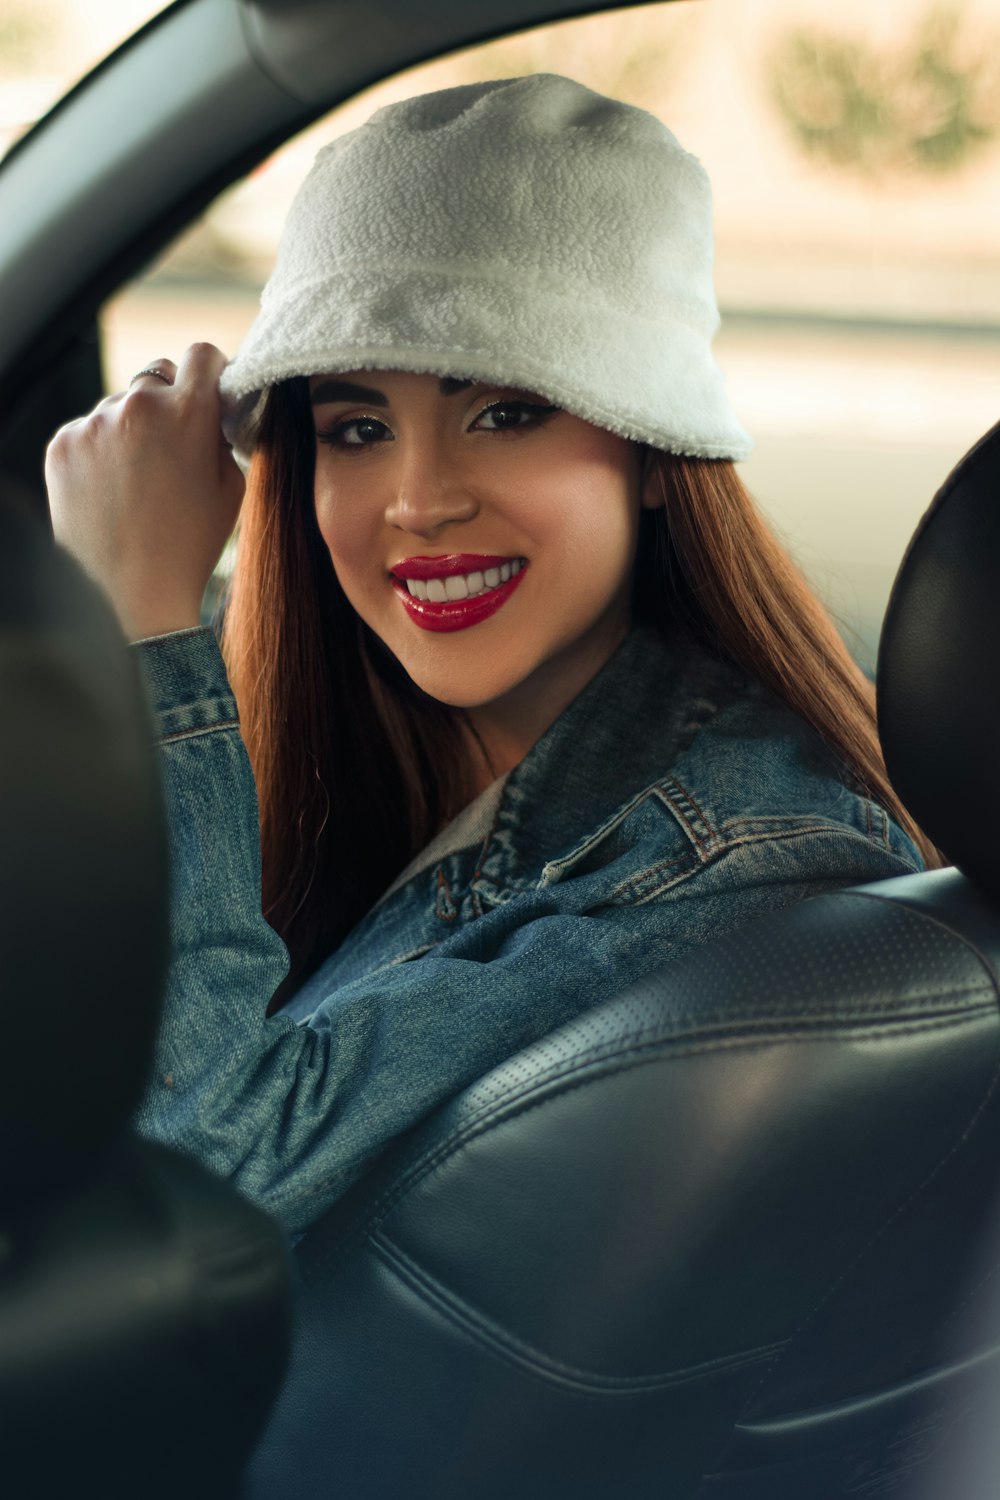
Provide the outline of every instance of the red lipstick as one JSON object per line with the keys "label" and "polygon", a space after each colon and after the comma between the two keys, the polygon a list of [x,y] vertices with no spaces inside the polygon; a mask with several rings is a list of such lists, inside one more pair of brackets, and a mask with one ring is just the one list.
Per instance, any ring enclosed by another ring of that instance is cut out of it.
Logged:
{"label": "red lipstick", "polygon": [[[435,632],[451,632],[471,627],[492,616],[506,603],[521,582],[528,565],[523,559],[472,554],[453,554],[443,557],[413,557],[393,566],[390,579],[393,588],[410,617],[420,628]],[[425,581],[495,569],[520,561],[520,570],[505,582],[470,597],[439,602],[419,598],[411,594],[403,580]]]}
{"label": "red lipstick", "polygon": [[393,565],[390,571],[398,578],[425,581],[429,579],[481,571],[515,561],[514,557],[458,553],[436,557],[414,556]]}

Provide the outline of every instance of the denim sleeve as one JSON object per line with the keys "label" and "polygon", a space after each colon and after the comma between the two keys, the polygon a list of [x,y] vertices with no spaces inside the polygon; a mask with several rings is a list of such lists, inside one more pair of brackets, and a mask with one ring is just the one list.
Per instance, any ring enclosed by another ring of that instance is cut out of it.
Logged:
{"label": "denim sleeve", "polygon": [[[162,766],[172,850],[172,959],[153,1072],[136,1118],[139,1133],[190,1152],[280,1219],[292,1234],[304,1230],[336,1199],[383,1146],[454,1093],[537,1038],[693,945],[778,906],[855,881],[898,873],[899,862],[854,838],[769,851],[766,846],[737,850],[708,866],[660,905],[607,905],[581,914],[566,911],[564,889],[530,891],[465,926],[437,949],[326,994],[306,1025],[264,1011],[286,968],[286,950],[260,914],[259,835],[255,787],[221,660],[211,632],[193,630],[139,644],[162,745]],[[737,920],[732,890],[741,891]]]}

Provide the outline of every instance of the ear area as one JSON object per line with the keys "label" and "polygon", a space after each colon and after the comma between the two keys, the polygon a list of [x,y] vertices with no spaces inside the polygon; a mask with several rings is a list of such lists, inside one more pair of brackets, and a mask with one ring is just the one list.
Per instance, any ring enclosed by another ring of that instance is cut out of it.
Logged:
{"label": "ear area", "polygon": [[642,445],[640,451],[640,463],[641,505],[643,509],[653,510],[661,508],[665,505],[665,488],[663,480],[664,465],[670,462],[669,455],[660,450],[647,445]]}

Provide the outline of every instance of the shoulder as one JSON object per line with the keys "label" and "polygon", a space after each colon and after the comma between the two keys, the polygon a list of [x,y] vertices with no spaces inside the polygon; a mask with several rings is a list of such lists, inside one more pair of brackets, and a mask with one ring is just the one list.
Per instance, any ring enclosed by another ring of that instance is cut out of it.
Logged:
{"label": "shoulder", "polygon": [[813,728],[758,683],[695,648],[684,663],[688,694],[700,707],[694,732],[663,772],[544,868],[542,885],[585,876],[615,904],[664,900],[692,881],[729,887],[797,882],[820,890],[921,869],[920,853],[882,807],[850,785],[834,754]]}
{"label": "shoulder", "polygon": [[918,850],[880,805],[864,794],[834,751],[808,722],[760,684],[734,672],[731,690],[720,697],[718,711],[677,761],[662,786],[680,811],[686,794],[696,798],[706,823],[704,837],[727,845],[736,840],[803,838],[809,834],[859,839],[897,856],[912,869],[923,867]]}

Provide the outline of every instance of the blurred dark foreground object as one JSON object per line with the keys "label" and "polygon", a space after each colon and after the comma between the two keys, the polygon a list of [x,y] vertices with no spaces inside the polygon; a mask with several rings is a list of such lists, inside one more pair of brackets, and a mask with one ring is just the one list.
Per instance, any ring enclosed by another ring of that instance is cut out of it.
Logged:
{"label": "blurred dark foreground object", "polygon": [[95,1493],[105,1500],[151,1500],[179,1493],[221,1500],[239,1494],[242,1469],[276,1392],[287,1355],[288,1293],[286,1249],[278,1226],[202,1168],[178,1154],[140,1143],[127,1130],[150,1064],[168,950],[167,849],[155,760],[136,668],[108,604],[27,509],[0,493],[0,1334],[0,1486],[13,1500]]}
{"label": "blurred dark foreground object", "polygon": [[921,827],[958,867],[1000,901],[1000,498],[1000,422],[964,456],[941,485],[909,544],[892,590],[881,639],[878,672],[879,729],[886,764],[896,790]]}
{"label": "blurred dark foreground object", "polygon": [[109,607],[68,555],[56,547],[33,516],[0,500],[0,937],[3,1046],[0,1052],[0,1190],[6,1203],[45,1198],[85,1176],[135,1107],[150,1061],[168,949],[167,855],[155,764],[134,666]]}

